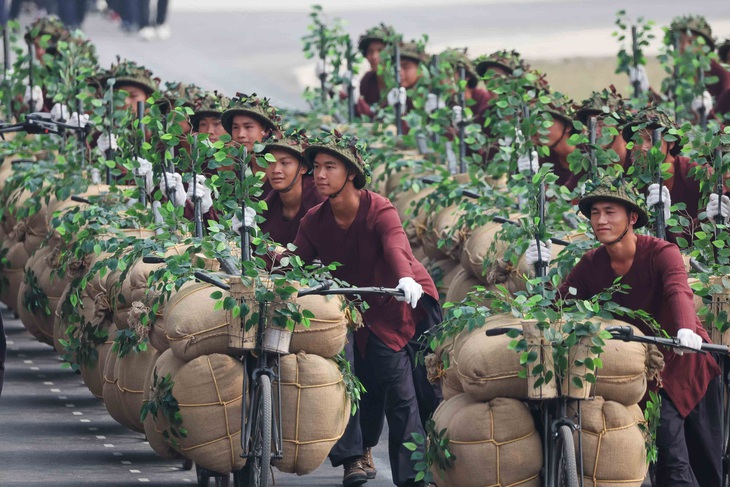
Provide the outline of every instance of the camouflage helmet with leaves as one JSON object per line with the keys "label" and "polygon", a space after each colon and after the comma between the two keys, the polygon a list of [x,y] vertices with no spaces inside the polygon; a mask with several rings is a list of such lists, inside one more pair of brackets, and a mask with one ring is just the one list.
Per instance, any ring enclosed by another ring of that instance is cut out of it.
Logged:
{"label": "camouflage helmet with leaves", "polygon": [[283,134],[279,133],[273,133],[263,141],[264,147],[260,152],[263,154],[276,150],[281,150],[289,153],[295,156],[301,163],[306,165],[310,170],[312,166],[304,156],[304,151],[309,145],[309,140],[304,130],[294,130]]}
{"label": "camouflage helmet with leaves", "polygon": [[191,100],[191,106],[194,112],[191,118],[194,130],[198,130],[198,124],[202,118],[209,117],[216,117],[220,118],[225,110],[229,107],[231,102],[230,98],[224,96],[216,91],[210,92],[204,92],[200,89]]}
{"label": "camouflage helmet with leaves", "polygon": [[68,41],[71,37],[70,32],[63,23],[57,16],[52,15],[37,19],[36,21],[29,25],[24,37],[27,42],[32,42],[46,35],[51,36],[47,47],[55,49],[59,41]]}
{"label": "camouflage helmet with leaves", "polygon": [[592,116],[602,117],[611,116],[620,124],[627,122],[631,117],[631,113],[620,93],[618,93],[612,84],[608,89],[604,89],[600,92],[594,91],[588,98],[584,100],[576,111],[576,118],[584,125],[588,123],[588,119]]}
{"label": "camouflage helmet with leaves", "polygon": [[161,110],[165,113],[176,106],[178,103],[182,106],[187,106],[193,109],[193,100],[200,93],[201,89],[200,87],[191,83],[171,82],[166,82],[161,98],[156,102],[161,106]]}
{"label": "camouflage helmet with leaves", "polygon": [[412,41],[410,42],[406,42],[400,43],[400,55],[402,59],[409,59],[415,62],[420,63],[428,63],[429,57],[425,50],[424,46],[416,42]]}
{"label": "camouflage helmet with leaves", "polygon": [[235,97],[231,99],[229,105],[222,113],[221,122],[227,132],[231,134],[232,131],[233,119],[236,115],[245,115],[253,118],[263,125],[265,129],[274,132],[280,131],[280,117],[277,113],[275,108],[271,105],[268,98],[260,98],[255,94],[249,95],[237,93]]}
{"label": "camouflage helmet with leaves", "polygon": [[710,48],[714,50],[715,42],[712,36],[712,30],[706,19],[702,16],[696,15],[687,15],[674,18],[669,29],[670,32],[689,32],[702,37]]}
{"label": "camouflage helmet with leaves", "polygon": [[502,69],[508,73],[506,74],[513,74],[513,72],[519,68],[524,69],[525,65],[519,53],[515,51],[500,50],[490,54],[481,56],[474,61],[475,71],[482,78],[492,66]]}
{"label": "camouflage helmet with leaves", "polygon": [[122,61],[118,59],[115,65],[101,77],[101,82],[102,86],[106,85],[108,80],[113,78],[115,81],[115,90],[121,86],[126,85],[130,85],[138,87],[150,95],[159,89],[159,79],[153,77],[152,72],[143,66],[137,64],[133,61],[127,60]]}
{"label": "camouflage helmet with leaves", "polygon": [[[629,121],[622,127],[622,137],[626,142],[630,142],[638,131],[645,129],[653,130],[659,128],[663,128],[665,132],[671,130],[679,128],[672,118],[667,113],[657,106],[653,105],[649,105],[641,110]],[[671,143],[669,153],[675,156],[680,153],[682,148],[680,140],[679,139]]]}
{"label": "camouflage helmet with leaves", "polygon": [[648,214],[645,208],[643,200],[633,186],[622,178],[616,178],[604,177],[594,184],[588,183],[586,193],[580,200],[578,205],[580,212],[590,220],[592,206],[595,202],[610,201],[621,203],[629,209],[637,213],[638,217],[637,221],[634,225],[634,229],[640,228],[646,225],[649,221]]}
{"label": "camouflage helmet with leaves", "polygon": [[477,73],[471,60],[467,56],[465,47],[461,49],[447,49],[439,55],[439,60],[442,62],[447,62],[454,70],[458,70],[462,66],[463,66],[468,77],[474,78],[478,78]]}
{"label": "camouflage helmet with leaves", "polygon": [[358,42],[358,48],[364,57],[365,56],[369,45],[372,41],[381,41],[379,42],[387,43],[389,39],[393,38],[395,34],[394,28],[383,23],[379,25],[371,28],[359,37]]}
{"label": "camouflage helmet with leaves", "polygon": [[333,131],[314,141],[305,149],[304,156],[308,164],[313,168],[315,158],[318,153],[323,152],[332,156],[340,160],[355,171],[354,185],[357,189],[361,189],[371,182],[372,174],[369,166],[364,158],[366,151],[364,144],[359,141],[355,136],[341,134],[338,130]]}
{"label": "camouflage helmet with leaves", "polygon": [[575,110],[573,100],[561,93],[555,92],[556,93],[546,94],[542,97],[548,97],[550,102],[544,103],[537,109],[543,113],[549,113],[554,119],[558,119],[573,129],[573,121],[575,117]]}

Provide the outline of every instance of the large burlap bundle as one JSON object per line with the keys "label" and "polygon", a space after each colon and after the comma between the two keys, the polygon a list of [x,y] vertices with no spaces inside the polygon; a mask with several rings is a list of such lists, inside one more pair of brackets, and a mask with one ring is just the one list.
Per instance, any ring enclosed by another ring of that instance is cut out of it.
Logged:
{"label": "large burlap bundle", "polygon": [[0,209],[2,212],[2,216],[0,219],[0,225],[4,238],[11,235],[18,221],[16,214],[16,209],[19,207],[32,196],[32,192],[21,188],[12,191],[7,200],[2,202],[2,206]]}
{"label": "large burlap bundle", "polygon": [[386,164],[380,164],[372,167],[372,181],[370,185],[371,190],[383,196],[387,196],[386,186],[387,182],[389,176],[386,175]]}
{"label": "large burlap bundle", "polygon": [[392,202],[397,211],[402,222],[404,222],[404,229],[411,245],[420,245],[420,240],[426,228],[427,213],[423,211],[417,212],[416,205],[434,191],[434,187],[428,187],[417,192],[410,190],[406,192],[398,193],[394,196]]}
{"label": "large burlap bundle", "polygon": [[[164,458],[173,459],[180,458],[183,456],[173,448],[168,440],[164,437],[163,432],[169,430],[170,425],[162,413],[155,416],[148,414],[143,422],[144,432],[148,442],[153,450]],[[176,375],[177,371],[186,363],[179,359],[169,349],[164,352],[162,352],[154,363],[152,369],[149,374],[145,377],[143,393],[143,401],[148,401],[152,397],[153,389],[153,371],[155,371],[160,378],[164,378],[167,374]]]}
{"label": "large burlap bundle", "polygon": [[6,285],[0,286],[0,300],[10,308],[13,309],[17,306],[20,285],[24,278],[24,267],[29,258],[22,241],[17,241],[17,236],[14,231],[10,236],[3,241],[1,253],[7,248],[7,253],[5,254],[6,264],[2,271],[2,275],[7,281]]}
{"label": "large burlap bundle", "polygon": [[446,295],[455,278],[459,273],[461,269],[460,265],[457,261],[447,258],[432,262],[429,262],[426,268],[433,279],[439,293],[440,297],[445,298]]}
{"label": "large burlap bundle", "polygon": [[[616,402],[607,401],[597,396],[595,400],[583,402],[581,406],[584,475],[585,487],[605,487],[630,486],[641,487],[647,471],[645,440],[639,425],[643,420],[643,415],[639,405],[625,406]],[[578,433],[574,432],[576,452],[578,452]],[[574,406],[569,408],[569,414],[573,414],[576,410]]]}
{"label": "large burlap bundle", "polygon": [[[469,231],[465,228],[456,228],[457,222],[464,213],[456,204],[443,209],[434,216],[433,220],[429,225],[429,229],[423,234],[422,243],[427,256],[434,261],[448,257],[457,261],[461,253],[462,246],[468,235]],[[441,240],[443,240],[441,247],[439,244]]]}
{"label": "large burlap bundle", "polygon": [[109,335],[105,342],[97,346],[89,345],[89,348],[95,349],[97,353],[96,358],[87,363],[80,363],[80,371],[84,383],[93,395],[99,399],[103,399],[104,370],[107,357],[113,343],[113,339],[116,333],[116,328],[112,325],[108,330]]}
{"label": "large burlap bundle", "polygon": [[311,311],[315,317],[310,319],[310,326],[296,325],[293,331],[290,347],[290,353],[304,352],[327,358],[333,357],[343,351],[346,341],[348,319],[343,311],[344,299],[340,296],[321,296],[311,295],[309,296],[297,297],[297,302],[302,311],[307,310]]}
{"label": "large burlap bundle", "polygon": [[[499,255],[503,255],[509,243],[502,240],[496,240],[496,235],[502,228],[502,223],[490,222],[473,229],[471,233],[462,246],[462,251],[459,257],[462,266],[474,276],[483,284],[489,284],[488,269],[484,269],[484,264],[485,258],[493,252]],[[496,246],[492,250],[492,244]]]}
{"label": "large burlap bundle", "polygon": [[522,368],[519,361],[519,354],[507,348],[512,339],[505,335],[487,337],[485,333],[487,329],[503,326],[521,328],[520,319],[507,314],[501,314],[489,317],[485,321],[485,325],[470,332],[462,332],[455,341],[453,355],[459,378],[465,392],[477,401],[487,401],[499,397],[522,399],[527,399],[527,380],[517,376]]}
{"label": "large burlap bundle", "polygon": [[25,226],[25,238],[23,240],[26,252],[31,255],[38,249],[43,241],[46,237],[49,230],[49,218],[48,205],[42,204],[40,208],[33,215],[22,221]]}
{"label": "large burlap bundle", "polygon": [[70,283],[63,291],[59,301],[59,305],[54,313],[53,330],[53,345],[56,351],[59,355],[63,355],[64,351],[64,347],[59,340],[66,340],[67,337],[66,333],[69,323],[63,319],[61,309],[64,303],[66,302],[68,294],[70,291]]}
{"label": "large burlap bundle", "polygon": [[456,337],[452,337],[447,339],[440,345],[436,349],[433,354],[429,354],[425,358],[429,381],[434,384],[440,384],[444,400],[448,399],[464,392],[453,358],[453,348]]}
{"label": "large burlap bundle", "polygon": [[[240,442],[241,427],[243,364],[236,359],[222,354],[203,355],[184,364],[173,358],[161,359],[172,350],[167,350],[158,360],[155,367],[160,378],[170,373],[173,381],[172,394],[177,401],[182,420],[182,426],[187,432],[187,437],[177,439],[177,445],[170,445],[183,456],[192,460],[204,468],[223,474],[242,468],[246,461],[240,457],[242,451]],[[151,433],[158,441],[165,429],[165,423],[158,414],[156,424],[154,419],[145,419],[145,431],[152,429]],[[155,396],[154,384],[149,397]]]}
{"label": "large burlap bundle", "polygon": [[457,273],[453,278],[447,291],[445,298],[445,302],[459,302],[465,298],[469,292],[473,290],[475,286],[483,286],[483,284],[466,269],[460,267]]}
{"label": "large burlap bundle", "polygon": [[[282,356],[280,364],[284,449],[283,459],[272,462],[282,472],[303,475],[312,472],[324,462],[333,446],[343,434],[350,417],[350,403],[340,371],[335,363],[320,356],[302,353]],[[275,383],[273,389],[278,390]]]}
{"label": "large burlap bundle", "polygon": [[[116,352],[110,352],[107,357],[107,363],[105,368],[103,394],[105,404],[110,414],[116,421],[130,429],[140,432],[144,432],[144,428],[140,418],[140,413],[143,402],[144,384],[160,354],[161,353],[150,346],[147,350],[139,352],[131,351],[119,359]],[[111,364],[112,370],[110,375],[108,369]],[[113,399],[113,405],[109,400]]]}
{"label": "large burlap bundle", "polygon": [[399,191],[402,183],[413,179],[417,177],[422,177],[426,175],[418,161],[422,161],[422,157],[417,150],[398,151],[401,161],[417,161],[412,163],[398,168],[390,173],[385,186],[386,195],[389,199]]}
{"label": "large burlap bundle", "polygon": [[453,467],[435,474],[436,481],[440,486],[477,487],[540,486],[540,471],[542,467],[542,450],[541,441],[528,408],[522,402],[512,399],[498,398],[488,402],[479,402],[464,394],[460,394],[442,403],[433,414],[437,432],[445,428],[449,441],[449,449],[456,457]]}

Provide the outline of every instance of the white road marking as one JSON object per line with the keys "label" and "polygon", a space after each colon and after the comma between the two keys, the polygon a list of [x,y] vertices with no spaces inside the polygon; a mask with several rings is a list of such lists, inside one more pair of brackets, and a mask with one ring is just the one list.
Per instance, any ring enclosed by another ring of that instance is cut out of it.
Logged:
{"label": "white road marking", "polygon": [[47,381],[42,384],[46,385],[53,385],[55,384],[51,381]]}
{"label": "white road marking", "polygon": [[141,473],[141,471],[136,469],[130,469],[130,473],[134,473],[137,474]]}
{"label": "white road marking", "polygon": [[85,423],[89,423],[92,421],[89,419],[80,419],[80,422]]}
{"label": "white road marking", "polygon": [[114,445],[112,444],[103,444],[104,447],[109,448],[114,448]]}
{"label": "white road marking", "polygon": [[40,369],[40,368],[36,366],[32,367],[30,367],[30,370],[35,371],[41,370]]}
{"label": "white road marking", "polygon": [[54,388],[50,389],[50,392],[52,392],[56,393],[61,392],[61,389],[57,388]]}
{"label": "white road marking", "polygon": [[24,360],[23,363],[26,364],[31,364],[34,362],[31,360]]}
{"label": "white road marking", "polygon": [[78,411],[74,411],[72,414],[76,416],[80,416],[84,414],[83,413]]}

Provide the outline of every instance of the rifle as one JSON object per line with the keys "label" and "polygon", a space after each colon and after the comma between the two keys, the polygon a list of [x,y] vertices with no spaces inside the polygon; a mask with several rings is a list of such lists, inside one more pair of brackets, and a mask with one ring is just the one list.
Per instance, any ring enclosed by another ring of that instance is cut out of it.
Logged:
{"label": "rifle", "polygon": [[[717,225],[724,224],[724,219],[722,215],[722,198],[724,193],[724,189],[722,169],[722,160],[723,156],[721,147],[717,147],[715,150],[714,159],[714,171],[718,178],[718,180],[715,191],[718,199],[718,213],[714,218],[716,226],[714,230],[715,236],[715,240],[718,240],[720,231]],[[716,263],[719,263],[718,258],[718,248],[713,245],[713,252]]]}
{"label": "rifle", "polygon": [[7,24],[2,25],[3,35],[3,80],[4,90],[7,96],[7,100],[5,101],[7,110],[7,118],[9,121],[12,117],[12,104],[11,102],[12,98],[9,87],[8,78],[8,68],[10,61],[10,51],[8,27]]}
{"label": "rifle", "polygon": [[[657,178],[656,182],[659,186],[659,200],[655,207],[656,232],[656,236],[662,240],[666,240],[666,224],[663,213],[664,207],[664,202],[662,201],[663,179],[661,167],[663,161],[658,163]],[[652,146],[654,146],[658,143],[661,144],[661,136],[662,128],[655,128],[652,134]]]}
{"label": "rifle", "polygon": [[[637,29],[635,25],[632,25],[631,29],[632,41],[632,63],[635,70],[638,70],[639,60],[639,54],[637,34]],[[640,80],[636,79],[633,81],[634,95],[635,98],[639,98],[642,93]]]}
{"label": "rifle", "polygon": [[[107,109],[107,115],[108,119],[107,132],[110,147],[107,150],[105,156],[108,160],[113,160],[114,151],[111,146],[114,108],[114,90],[115,78],[110,78],[106,81],[109,88],[109,103]],[[111,185],[111,168],[106,164],[106,184]]]}
{"label": "rifle", "polygon": [[[135,162],[141,155],[141,147],[145,138],[145,130],[143,122],[144,112],[144,101],[137,101],[137,118],[138,124],[137,129],[140,138],[135,145]],[[140,189],[140,200],[142,205],[146,207],[147,201],[147,195],[144,180]]]}
{"label": "rifle", "polygon": [[30,92],[29,111],[32,112],[34,111],[33,86],[34,81],[33,72],[34,46],[33,42],[29,40],[27,43],[29,55],[29,80]]}
{"label": "rifle", "polygon": [[196,164],[199,154],[199,150],[197,144],[197,134],[193,135],[194,145],[193,149],[194,155],[192,159],[193,169],[193,178],[192,182],[193,186],[192,196],[193,194],[194,212],[195,236],[198,238],[203,238],[202,207],[202,201],[197,195],[197,171]]}
{"label": "rifle", "polygon": [[[401,74],[400,70],[401,58],[400,46],[398,42],[394,42],[394,60],[395,80],[396,90],[400,90],[401,84]],[[403,135],[402,124],[402,108],[400,102],[400,96],[394,106],[395,111],[396,125],[397,136]]]}
{"label": "rifle", "polygon": [[323,72],[320,74],[321,92],[321,100],[324,104],[326,100],[326,58],[326,41],[325,26],[321,23],[319,27],[320,31],[320,59],[322,63],[322,68]]}
{"label": "rifle", "polygon": [[[241,162],[240,175],[240,179],[243,193],[241,202],[242,220],[243,218],[242,225],[240,230],[241,234],[241,240],[242,262],[248,262],[251,260],[250,239],[249,229],[245,224],[245,219],[246,201],[248,197],[248,192],[245,183],[247,165],[246,160],[248,156],[246,147],[241,145],[242,152],[240,158]],[[242,266],[242,274],[245,270]]]}
{"label": "rifle", "polygon": [[[459,97],[459,104],[461,108],[462,118],[459,124],[459,159],[460,173],[467,173],[466,160],[465,126],[466,111],[465,110],[466,101],[465,96],[465,90],[460,90]],[[459,66],[460,83],[466,79],[465,66],[463,64]]]}
{"label": "rifle", "polygon": [[597,179],[598,175],[596,154],[595,149],[596,140],[597,136],[597,121],[596,117],[590,117],[588,126],[589,134],[589,149],[590,171],[590,176],[593,180]]}
{"label": "rifle", "polygon": [[347,69],[350,74],[347,85],[348,109],[348,122],[352,123],[355,117],[355,100],[354,89],[352,81],[353,71],[353,62],[352,43],[349,34],[346,38],[346,51]]}
{"label": "rifle", "polygon": [[[439,72],[439,56],[440,55],[436,54],[431,56],[431,63],[432,75],[433,79],[437,79]],[[438,82],[432,86],[431,90],[436,96],[438,102],[440,95],[440,87]],[[434,144],[438,144],[439,140],[439,134],[436,132],[432,132],[432,140]]]}
{"label": "rifle", "polygon": [[705,78],[705,74],[703,69],[699,67],[699,83],[702,90],[703,102],[698,111],[700,122],[700,127],[704,133],[707,129],[708,119],[708,115],[706,109],[704,105],[704,100]]}
{"label": "rifle", "polygon": [[[175,201],[176,187],[170,187],[167,176],[167,172],[174,173],[175,170],[173,161],[171,157],[168,166],[166,155],[169,152],[174,158],[174,147],[170,149],[165,149],[163,156],[162,174],[167,195],[168,195],[168,199],[175,207]],[[166,133],[167,130],[167,115],[163,119],[163,128]]]}
{"label": "rifle", "polygon": [[675,117],[675,121],[679,120],[678,119],[677,114],[678,107],[677,92],[679,76],[679,67],[678,63],[679,49],[679,45],[680,41],[678,32],[674,30],[673,35],[673,46],[674,54],[673,59],[674,61],[672,77],[672,95],[673,105]]}

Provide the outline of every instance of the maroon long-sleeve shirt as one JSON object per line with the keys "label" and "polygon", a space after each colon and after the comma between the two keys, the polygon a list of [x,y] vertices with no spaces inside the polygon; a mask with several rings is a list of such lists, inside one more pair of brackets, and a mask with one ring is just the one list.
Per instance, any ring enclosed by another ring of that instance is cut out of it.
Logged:
{"label": "maroon long-sleeve shirt", "polygon": [[[397,211],[386,197],[361,189],[359,210],[350,227],[344,230],[336,223],[329,199],[312,209],[301,220],[298,234],[294,242],[297,247],[297,253],[304,261],[311,261],[318,257],[326,265],[336,261],[342,264],[333,274],[355,286],[397,287],[400,277],[411,277],[422,286],[424,292],[435,299],[438,295],[434,282],[422,264],[414,257]],[[396,351],[400,351],[414,335],[417,322],[424,316],[420,305],[414,310],[406,303],[389,296],[369,295],[364,298],[370,307],[362,314],[366,327],[360,328],[355,334],[359,350],[364,351],[369,334],[373,333],[389,347]]]}
{"label": "maroon long-sleeve shirt", "polygon": [[[638,235],[636,251],[632,266],[619,282],[632,287],[628,294],[615,294],[612,298],[614,302],[629,309],[647,311],[673,337],[680,328],[689,328],[702,337],[705,342],[710,342],[707,332],[703,329],[695,311],[692,292],[687,282],[687,275],[681,255],[676,245],[653,237]],[[662,349],[665,360],[665,367],[662,374],[664,388],[682,416],[686,417],[703,397],[711,380],[720,374],[719,367],[710,355],[690,353],[679,356],[670,350]],[[588,299],[608,289],[617,277],[612,268],[610,258],[604,245],[586,253],[560,286],[560,294],[567,298],[570,286],[577,290],[577,299]],[[622,318],[636,326],[647,335],[655,335],[643,321]]]}
{"label": "maroon long-sleeve shirt", "polygon": [[268,208],[262,214],[265,220],[260,224],[260,228],[264,233],[268,233],[271,239],[280,244],[285,245],[294,242],[297,235],[300,223],[302,219],[309,210],[323,202],[327,198],[318,192],[311,176],[303,176],[302,181],[302,199],[298,213],[291,220],[285,220],[283,213],[283,205],[279,191],[272,191],[265,199]]}

